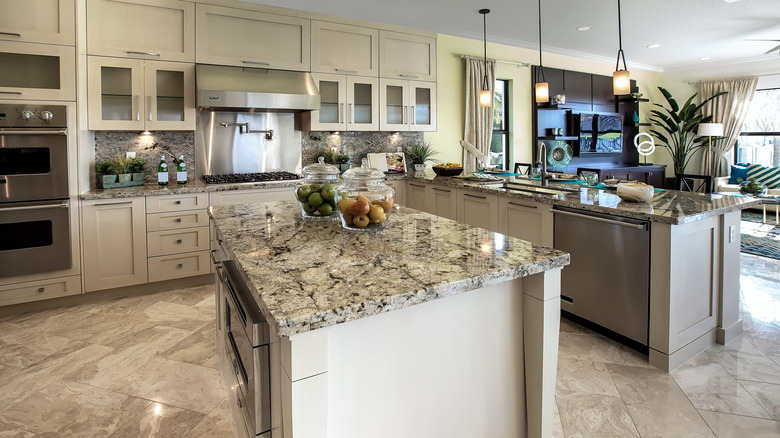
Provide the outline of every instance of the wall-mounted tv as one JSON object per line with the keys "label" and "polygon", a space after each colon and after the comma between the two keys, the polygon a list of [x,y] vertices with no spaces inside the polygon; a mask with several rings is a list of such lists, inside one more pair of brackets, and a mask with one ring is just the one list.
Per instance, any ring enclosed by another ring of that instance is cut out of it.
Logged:
{"label": "wall-mounted tv", "polygon": [[611,113],[597,113],[581,112],[579,116],[579,150],[580,154],[598,153],[622,153],[623,137],[622,129],[623,125],[622,115]]}

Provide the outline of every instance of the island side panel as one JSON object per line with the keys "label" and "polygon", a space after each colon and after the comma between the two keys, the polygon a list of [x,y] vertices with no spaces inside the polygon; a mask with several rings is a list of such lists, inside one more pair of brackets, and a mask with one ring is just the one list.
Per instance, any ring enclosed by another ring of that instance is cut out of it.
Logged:
{"label": "island side panel", "polygon": [[722,275],[720,296],[721,308],[717,333],[717,343],[726,344],[742,334],[743,328],[739,313],[739,292],[740,288],[739,279],[740,273],[741,227],[741,211],[727,213],[723,215],[723,250]]}

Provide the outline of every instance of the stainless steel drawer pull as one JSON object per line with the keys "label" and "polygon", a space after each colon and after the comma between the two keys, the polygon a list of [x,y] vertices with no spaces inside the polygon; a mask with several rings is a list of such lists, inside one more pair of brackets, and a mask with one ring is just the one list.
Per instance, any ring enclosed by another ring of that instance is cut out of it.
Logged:
{"label": "stainless steel drawer pull", "polygon": [[177,239],[176,243],[179,244],[181,244],[182,243],[182,239]]}
{"label": "stainless steel drawer pull", "polygon": [[464,193],[465,198],[466,197],[468,197],[485,200],[488,198],[486,196],[482,196],[474,195],[466,193]]}
{"label": "stainless steel drawer pull", "polygon": [[179,223],[182,222],[182,218],[177,218],[176,217],[175,222]]}
{"label": "stainless steel drawer pull", "polygon": [[340,72],[347,73],[351,73],[356,74],[357,72],[357,70],[353,70],[343,69],[336,68],[333,70]]}
{"label": "stainless steel drawer pull", "polygon": [[400,74],[400,77],[407,78],[419,78],[419,76],[418,75],[414,75]]}
{"label": "stainless steel drawer pull", "polygon": [[425,187],[424,185],[420,185],[412,184],[410,183],[409,185],[413,187],[423,188]]}
{"label": "stainless steel drawer pull", "polygon": [[67,130],[53,130],[31,131],[24,131],[6,130],[4,131],[0,131],[0,135],[67,135]]}
{"label": "stainless steel drawer pull", "polygon": [[0,32],[0,35],[6,35],[11,36],[22,37],[22,35],[18,33],[8,32]]}
{"label": "stainless steel drawer pull", "polygon": [[181,264],[177,264],[177,268],[183,268],[183,264],[179,263]]}
{"label": "stainless steel drawer pull", "polygon": [[268,66],[271,64],[266,62],[247,61],[245,60],[241,63],[252,65],[259,65]]}
{"label": "stainless steel drawer pull", "polygon": [[43,293],[45,290],[45,288],[43,287],[39,287],[41,288],[38,288],[37,292],[39,293]]}
{"label": "stainless steel drawer pull", "polygon": [[127,51],[126,53],[129,55],[139,55],[152,56],[159,57],[161,56],[160,53],[149,52],[135,51]]}
{"label": "stainless steel drawer pull", "polygon": [[584,214],[579,214],[567,211],[552,209],[553,213],[576,217],[596,221],[624,227],[632,228],[640,230],[645,230],[647,224],[644,223],[640,224],[625,222]]}
{"label": "stainless steel drawer pull", "polygon": [[512,202],[508,202],[509,205],[520,207],[535,209],[538,207],[534,205],[530,205],[520,204]]}
{"label": "stainless steel drawer pull", "polygon": [[434,187],[433,190],[438,191],[450,193],[451,191],[450,189],[446,189]]}
{"label": "stainless steel drawer pull", "polygon": [[177,205],[181,205],[179,204],[183,203],[179,200],[175,201],[176,206]]}
{"label": "stainless steel drawer pull", "polygon": [[22,95],[22,92],[18,92],[4,91],[0,91],[0,94],[7,94],[18,95]]}

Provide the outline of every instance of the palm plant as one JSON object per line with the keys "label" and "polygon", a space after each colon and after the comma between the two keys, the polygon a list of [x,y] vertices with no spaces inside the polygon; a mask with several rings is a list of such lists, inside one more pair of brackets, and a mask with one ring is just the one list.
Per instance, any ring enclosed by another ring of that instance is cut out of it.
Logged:
{"label": "palm plant", "polygon": [[424,141],[420,142],[414,141],[405,146],[405,155],[410,159],[412,164],[424,164],[427,162],[437,162],[432,157],[437,154],[431,143]]}
{"label": "palm plant", "polygon": [[706,145],[707,137],[698,137],[696,133],[700,123],[707,123],[712,120],[712,116],[702,116],[701,111],[704,105],[727,92],[720,92],[698,104],[692,102],[698,93],[694,93],[681,108],[669,91],[662,87],[658,87],[664,96],[669,107],[657,103],[653,105],[663,110],[655,109],[651,110],[650,120],[660,129],[651,129],[650,132],[661,142],[660,146],[664,147],[671,155],[673,162],[675,174],[684,174],[689,161],[697,150]]}

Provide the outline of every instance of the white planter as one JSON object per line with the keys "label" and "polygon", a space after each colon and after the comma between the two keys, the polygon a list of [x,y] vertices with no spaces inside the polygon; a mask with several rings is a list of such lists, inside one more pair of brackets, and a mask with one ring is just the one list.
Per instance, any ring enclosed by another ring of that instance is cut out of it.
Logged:
{"label": "white planter", "polygon": [[414,164],[414,167],[415,171],[424,171],[426,167],[426,165],[424,164]]}

